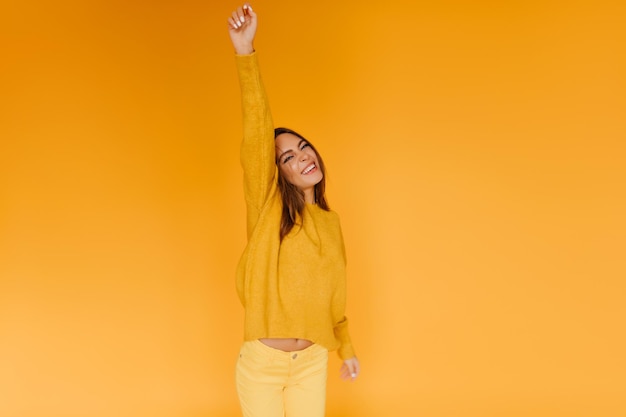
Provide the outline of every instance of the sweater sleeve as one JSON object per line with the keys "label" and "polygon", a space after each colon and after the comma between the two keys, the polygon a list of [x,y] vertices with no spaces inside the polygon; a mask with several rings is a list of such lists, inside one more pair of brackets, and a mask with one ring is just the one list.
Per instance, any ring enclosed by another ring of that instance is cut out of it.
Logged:
{"label": "sweater sleeve", "polygon": [[276,173],[274,141],[274,130],[272,118],[268,101],[259,69],[256,53],[248,55],[237,55],[236,59],[241,91],[243,122],[243,138],[240,153],[240,157],[244,175],[244,192],[247,209],[247,234],[249,239],[258,220],[262,209],[268,199]]}
{"label": "sweater sleeve", "polygon": [[339,340],[340,344],[338,350],[338,354],[341,359],[344,360],[352,358],[356,356],[351,341],[348,330],[348,321],[345,316],[342,320],[335,325],[334,330],[335,337]]}

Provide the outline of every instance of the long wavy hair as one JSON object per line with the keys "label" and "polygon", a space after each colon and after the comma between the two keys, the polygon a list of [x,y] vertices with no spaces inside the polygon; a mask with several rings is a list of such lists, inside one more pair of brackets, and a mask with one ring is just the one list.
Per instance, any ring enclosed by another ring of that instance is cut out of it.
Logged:
{"label": "long wavy hair", "polygon": [[[282,199],[282,212],[280,228],[280,241],[284,238],[302,218],[305,207],[304,193],[294,185],[288,182],[279,166],[277,183]],[[320,155],[314,146],[308,140],[298,133],[288,128],[280,127],[275,129],[275,138],[284,133],[289,133],[307,142],[311,147],[316,155],[319,167],[323,175],[321,181],[314,186],[314,195],[315,203],[321,208],[328,211],[329,207],[325,195],[325,191],[326,171],[324,163]],[[279,161],[277,160],[277,166]]]}

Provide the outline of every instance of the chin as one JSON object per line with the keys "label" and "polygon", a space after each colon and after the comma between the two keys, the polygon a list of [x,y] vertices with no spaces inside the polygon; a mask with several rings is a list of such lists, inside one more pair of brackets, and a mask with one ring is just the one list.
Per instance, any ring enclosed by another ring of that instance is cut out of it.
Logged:
{"label": "chin", "polygon": [[316,175],[315,178],[312,179],[315,185],[316,185],[321,182],[323,178],[323,174],[321,173],[320,173]]}

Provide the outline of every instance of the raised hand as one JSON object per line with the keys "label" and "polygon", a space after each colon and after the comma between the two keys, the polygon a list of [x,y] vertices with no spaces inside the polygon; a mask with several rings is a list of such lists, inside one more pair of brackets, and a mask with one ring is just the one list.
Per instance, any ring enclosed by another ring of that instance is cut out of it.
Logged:
{"label": "raised hand", "polygon": [[244,5],[237,8],[228,19],[229,34],[236,53],[242,55],[249,54],[254,52],[253,41],[254,41],[257,25],[257,15],[249,4],[245,3]]}

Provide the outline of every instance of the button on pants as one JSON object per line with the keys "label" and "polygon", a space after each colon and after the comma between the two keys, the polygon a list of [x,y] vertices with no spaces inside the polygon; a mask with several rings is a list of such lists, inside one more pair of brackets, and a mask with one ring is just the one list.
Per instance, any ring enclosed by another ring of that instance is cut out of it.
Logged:
{"label": "button on pants", "polygon": [[328,350],[315,344],[301,351],[285,352],[267,346],[256,340],[243,342],[236,368],[236,380],[237,390],[244,417],[324,417],[325,408]]}

